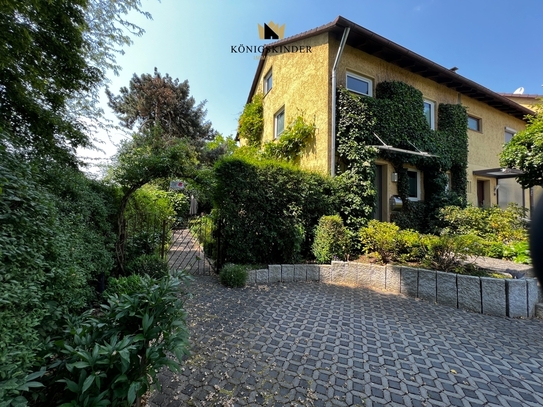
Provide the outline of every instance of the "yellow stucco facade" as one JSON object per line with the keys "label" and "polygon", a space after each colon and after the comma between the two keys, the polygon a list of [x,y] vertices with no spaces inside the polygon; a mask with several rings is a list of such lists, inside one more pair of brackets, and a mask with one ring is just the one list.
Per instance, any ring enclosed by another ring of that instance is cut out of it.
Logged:
{"label": "yellow stucco facade", "polygon": [[[275,115],[283,108],[285,113],[285,127],[299,115],[316,125],[316,138],[306,150],[300,162],[302,168],[326,174],[331,172],[332,118],[332,69],[339,47],[339,39],[327,31],[311,36],[306,36],[288,45],[311,48],[311,52],[274,54],[270,53],[266,56],[254,92],[263,92],[264,122],[263,141],[273,140],[275,133]],[[440,103],[452,104],[459,103],[466,107],[469,116],[477,120],[479,130],[468,130],[469,143],[467,200],[474,205],[490,206],[498,203],[497,178],[472,175],[474,171],[499,168],[499,155],[505,141],[505,132],[517,132],[525,128],[526,123],[520,119],[460,93],[443,85],[350,46],[346,45],[341,56],[337,71],[337,86],[345,86],[347,72],[369,79],[374,91],[376,84],[385,81],[402,81],[421,91],[425,99],[434,103],[435,128],[438,127],[437,109]],[[392,179],[393,167],[384,161],[378,159],[377,164],[382,166],[383,187],[385,194],[383,198],[383,218],[389,219],[388,198],[397,193],[396,183]],[[271,71],[273,87],[266,93],[264,83]],[[518,191],[523,195],[528,207],[529,191]]]}

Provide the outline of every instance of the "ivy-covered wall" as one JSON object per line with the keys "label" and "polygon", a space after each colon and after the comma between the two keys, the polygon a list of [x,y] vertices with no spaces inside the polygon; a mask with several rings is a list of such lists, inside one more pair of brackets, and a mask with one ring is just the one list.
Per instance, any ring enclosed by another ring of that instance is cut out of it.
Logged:
{"label": "ivy-covered wall", "polygon": [[[402,211],[393,215],[392,220],[402,226],[426,232],[434,227],[435,216],[439,208],[448,205],[466,205],[466,177],[468,145],[467,130],[467,114],[464,106],[453,104],[440,104],[438,108],[437,130],[431,130],[423,114],[424,105],[422,93],[414,87],[398,81],[382,82],[377,85],[374,98],[355,95],[343,88],[338,89],[337,157],[339,177],[352,179],[352,188],[361,199],[360,206],[364,209],[351,216],[344,216],[348,225],[363,223],[363,217],[370,218],[375,206],[376,193],[374,188],[375,166],[374,159],[378,157],[391,163],[398,175],[398,194],[404,203]],[[408,179],[406,165],[414,166],[423,172],[424,202],[413,202],[408,199]],[[381,144],[374,134],[379,136],[387,145],[402,149],[416,151],[414,146],[437,157],[428,157],[378,149],[370,146]],[[451,174],[451,187],[447,190],[447,172]]]}

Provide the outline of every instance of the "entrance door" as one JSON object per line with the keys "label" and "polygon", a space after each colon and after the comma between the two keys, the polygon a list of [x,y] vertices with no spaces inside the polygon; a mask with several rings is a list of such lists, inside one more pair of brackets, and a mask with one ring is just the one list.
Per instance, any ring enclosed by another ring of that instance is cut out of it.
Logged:
{"label": "entrance door", "polygon": [[380,221],[383,221],[383,209],[382,205],[383,199],[383,165],[376,165],[375,178],[376,200],[376,204],[373,215],[373,218]]}
{"label": "entrance door", "polygon": [[478,207],[489,207],[490,205],[490,181],[478,180],[477,181],[477,197]]}

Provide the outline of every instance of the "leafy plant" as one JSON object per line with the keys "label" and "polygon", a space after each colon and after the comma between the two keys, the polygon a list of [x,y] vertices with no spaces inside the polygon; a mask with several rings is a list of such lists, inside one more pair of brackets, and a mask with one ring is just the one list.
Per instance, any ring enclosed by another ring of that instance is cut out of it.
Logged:
{"label": "leafy plant", "polygon": [[342,260],[348,259],[350,253],[351,239],[349,232],[345,227],[341,218],[339,215],[321,216],[315,232],[315,238],[312,247],[312,251],[318,263],[328,263],[336,257]]}
{"label": "leafy plant", "polygon": [[382,262],[387,263],[394,259],[397,251],[396,242],[396,237],[400,230],[398,226],[392,223],[386,222],[380,222],[376,220],[370,220],[367,226],[360,230],[359,235],[363,250],[367,253],[376,252],[379,256]]}
{"label": "leafy plant", "polygon": [[[185,320],[186,316],[183,306],[184,302],[181,297],[190,278],[182,272],[177,272],[172,276],[166,276],[158,280],[147,276],[133,276],[134,280],[139,279],[140,289],[135,292],[119,294],[112,293],[107,295],[107,303],[102,306],[102,314],[94,317],[92,312],[86,312],[80,317],[71,319],[66,328],[66,339],[55,342],[58,359],[49,367],[54,373],[55,380],[65,389],[57,394],[62,398],[56,402],[64,407],[73,406],[124,406],[141,405],[141,396],[152,386],[161,386],[157,376],[160,368],[165,366],[174,371],[178,371],[188,348],[188,333]],[[170,353],[176,356],[177,362],[168,357]]]}
{"label": "leafy plant", "polygon": [[248,276],[248,274],[245,266],[233,264],[229,263],[229,264],[224,265],[219,275],[220,280],[222,284],[228,287],[232,287],[236,288],[245,286]]}
{"label": "leafy plant", "polygon": [[273,158],[281,160],[285,160],[290,162],[297,163],[304,150],[315,135],[316,128],[315,124],[309,124],[304,120],[303,116],[298,116],[283,132],[278,140],[270,141],[264,144],[264,157]]}
{"label": "leafy plant", "polygon": [[148,275],[154,278],[159,278],[163,277],[169,273],[169,267],[167,261],[154,254],[145,254],[138,257],[127,265],[127,270],[129,274]]}
{"label": "leafy plant", "polygon": [[257,92],[253,97],[250,103],[246,104],[242,113],[239,119],[238,130],[239,137],[243,140],[245,140],[249,146],[259,147],[261,142],[263,129],[263,95]]}
{"label": "leafy plant", "polygon": [[472,255],[478,256],[484,253],[482,239],[474,235],[449,235],[445,234],[440,236],[427,235],[425,244],[426,250],[426,255],[422,262],[429,268],[446,272],[452,272],[461,267],[468,257]]}

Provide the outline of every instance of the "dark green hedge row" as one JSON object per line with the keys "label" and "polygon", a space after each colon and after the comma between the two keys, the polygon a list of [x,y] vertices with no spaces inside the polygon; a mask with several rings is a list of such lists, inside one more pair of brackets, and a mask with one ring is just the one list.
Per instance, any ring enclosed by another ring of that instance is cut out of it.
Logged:
{"label": "dark green hedge row", "polygon": [[247,158],[229,158],[221,161],[215,167],[217,182],[215,202],[221,251],[220,250],[221,263],[227,262],[244,264],[286,262],[295,261],[301,257],[309,257],[315,229],[321,216],[335,213],[335,189],[331,179],[318,174],[305,172],[288,164],[268,161],[253,161]]}

